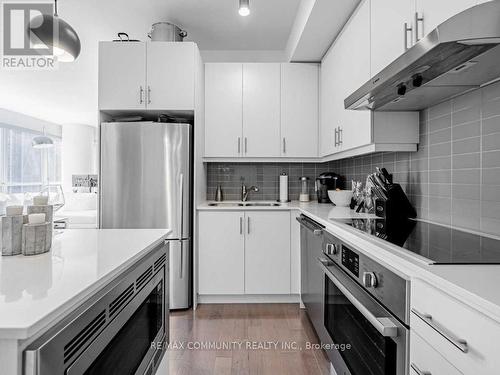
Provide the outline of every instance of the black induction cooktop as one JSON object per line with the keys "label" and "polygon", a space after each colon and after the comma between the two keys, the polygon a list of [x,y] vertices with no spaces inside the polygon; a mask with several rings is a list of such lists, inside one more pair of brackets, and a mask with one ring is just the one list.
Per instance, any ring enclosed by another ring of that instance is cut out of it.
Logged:
{"label": "black induction cooktop", "polygon": [[428,260],[430,264],[500,264],[500,240],[495,238],[463,231],[431,223],[409,219],[390,221],[383,219],[352,219],[348,220],[332,220],[340,221],[357,229],[392,243],[420,256]]}

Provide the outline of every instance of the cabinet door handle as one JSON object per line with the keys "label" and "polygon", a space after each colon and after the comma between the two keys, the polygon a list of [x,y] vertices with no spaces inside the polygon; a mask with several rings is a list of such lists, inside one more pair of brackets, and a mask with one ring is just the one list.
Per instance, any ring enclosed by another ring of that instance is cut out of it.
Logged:
{"label": "cabinet door handle", "polygon": [[142,104],[144,103],[143,94],[144,96],[144,91],[143,86],[140,86],[140,90],[139,103]]}
{"label": "cabinet door handle", "polygon": [[286,154],[286,139],[287,138],[283,137],[283,153]]}
{"label": "cabinet door handle", "polygon": [[412,361],[411,366],[411,368],[419,375],[432,375],[431,372],[425,371],[420,370],[418,366],[414,363]]}
{"label": "cabinet door handle", "polygon": [[248,149],[247,144],[248,144],[247,139],[247,137],[245,137],[244,140],[244,151],[246,155]]}
{"label": "cabinet door handle", "polygon": [[241,138],[239,137],[237,138],[238,148],[238,154],[242,153],[241,152]]}
{"label": "cabinet door handle", "polygon": [[342,127],[339,126],[339,145],[342,145],[343,143],[343,131]]}
{"label": "cabinet door handle", "polygon": [[406,22],[405,21],[403,29],[404,35],[404,51],[408,50],[410,48],[411,44],[411,39],[410,41],[410,45],[409,47],[408,40],[408,33],[410,33],[410,37],[411,37],[412,27]]}
{"label": "cabinet door handle", "polygon": [[151,88],[148,84],[147,90],[148,104],[151,104]]}
{"label": "cabinet door handle", "polygon": [[241,217],[239,218],[240,230],[240,235],[244,234],[243,233],[243,217]]}
{"label": "cabinet door handle", "polygon": [[433,319],[431,315],[420,312],[412,307],[411,312],[413,313],[424,322],[452,344],[457,348],[464,353],[468,353],[468,348],[466,340],[460,339],[446,329],[437,324]]}
{"label": "cabinet door handle", "polygon": [[421,39],[419,35],[419,22],[422,23],[422,34],[423,36],[424,23],[424,16],[419,16],[419,12],[415,12],[415,20],[414,18],[415,26],[415,42],[417,42]]}
{"label": "cabinet door handle", "polygon": [[250,234],[250,217],[247,217],[247,234]]}
{"label": "cabinet door handle", "polygon": [[337,147],[338,145],[338,128],[335,128],[334,137],[334,147]]}

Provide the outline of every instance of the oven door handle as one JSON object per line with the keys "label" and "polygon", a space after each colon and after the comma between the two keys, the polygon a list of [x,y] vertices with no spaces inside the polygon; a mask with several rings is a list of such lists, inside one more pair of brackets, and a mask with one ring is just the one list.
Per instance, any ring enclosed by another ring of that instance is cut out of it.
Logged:
{"label": "oven door handle", "polygon": [[362,303],[358,301],[352,293],[343,285],[324,264],[323,259],[319,258],[318,257],[318,261],[322,269],[328,277],[335,285],[356,308],[373,326],[382,336],[387,337],[398,337],[398,327],[389,318],[385,317],[377,317],[372,314]]}

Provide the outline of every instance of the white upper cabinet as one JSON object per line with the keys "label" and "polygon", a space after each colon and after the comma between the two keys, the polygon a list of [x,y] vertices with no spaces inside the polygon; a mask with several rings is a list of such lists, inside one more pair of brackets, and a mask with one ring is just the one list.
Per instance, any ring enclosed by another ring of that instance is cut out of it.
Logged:
{"label": "white upper cabinet", "polygon": [[146,109],[146,43],[140,42],[129,42],[125,43],[111,42],[100,42],[99,47],[99,105],[100,109]]}
{"label": "white upper cabinet", "polygon": [[161,110],[169,109],[174,110],[194,110],[195,64],[195,46],[193,43],[165,42],[153,42],[147,44],[147,105],[148,109]]}
{"label": "white upper cabinet", "polygon": [[344,99],[354,92],[360,86],[370,79],[370,4],[369,0],[363,3],[357,10],[322,62],[321,77],[321,155],[325,156],[372,143],[371,142],[371,120],[369,111],[356,111],[346,110],[344,106]]}
{"label": "white upper cabinet", "polygon": [[371,71],[373,76],[377,74],[394,60],[404,53],[407,48],[411,47],[413,36],[411,30],[414,5],[414,0],[371,0]]}
{"label": "white upper cabinet", "polygon": [[242,153],[242,85],[243,69],[242,64],[234,63],[207,63],[205,66],[205,157],[239,157]]}
{"label": "white upper cabinet", "polygon": [[314,157],[318,156],[318,125],[319,109],[318,105],[319,87],[319,70],[317,64],[282,64],[281,71],[281,156],[290,157]]}
{"label": "white upper cabinet", "polygon": [[339,79],[339,86],[341,94],[341,106],[343,109],[341,118],[339,124],[340,128],[339,141],[340,150],[347,150],[372,143],[372,134],[371,113],[368,111],[358,111],[346,110],[344,106],[344,99],[346,98],[371,78],[370,62],[370,0],[366,0],[358,9],[341,36],[341,52],[343,56],[341,63],[341,73]]}
{"label": "white upper cabinet", "polygon": [[[478,0],[444,0],[439,1],[433,0],[415,0],[415,13],[419,18],[423,18],[422,20],[416,23],[415,33],[417,40],[428,34],[440,24],[456,14],[461,12],[479,3]],[[414,23],[417,22],[415,18]]]}
{"label": "white upper cabinet", "polygon": [[371,0],[371,61],[372,77],[378,73],[418,41],[447,19],[475,5],[486,1],[483,0]]}
{"label": "white upper cabinet", "polygon": [[342,73],[340,69],[342,56],[339,43],[335,43],[322,61],[320,73],[320,155],[323,156],[335,153],[338,145],[338,127],[340,122],[341,114],[344,112],[342,95],[337,84],[340,80],[340,77]]}
{"label": "white upper cabinet", "polygon": [[141,109],[164,110],[194,110],[195,82],[195,57],[196,47],[195,43],[153,42],[149,43],[137,42],[120,43],[116,42],[100,42],[99,47],[99,109],[104,110],[134,110]]}
{"label": "white upper cabinet", "polygon": [[293,158],[318,156],[318,66],[314,64],[244,63],[207,63],[205,69],[205,158]]}
{"label": "white upper cabinet", "polygon": [[245,157],[276,157],[280,156],[280,63],[249,63],[243,65],[243,152]]}
{"label": "white upper cabinet", "polygon": [[365,0],[357,9],[322,61],[321,70],[321,91],[320,156],[337,158],[353,156],[364,153],[379,151],[415,151],[418,140],[418,112],[398,112],[384,113],[360,110],[346,110],[344,104],[344,100],[370,79],[372,72],[370,60],[373,56],[371,40],[372,35],[371,20],[374,5],[380,6],[381,1],[374,1],[372,6],[370,0]]}

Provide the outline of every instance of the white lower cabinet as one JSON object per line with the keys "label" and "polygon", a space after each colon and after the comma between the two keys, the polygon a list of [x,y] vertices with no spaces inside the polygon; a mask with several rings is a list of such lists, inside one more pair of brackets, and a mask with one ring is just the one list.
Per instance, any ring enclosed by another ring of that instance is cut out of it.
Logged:
{"label": "white lower cabinet", "polygon": [[245,213],[246,221],[245,248],[245,294],[290,294],[290,213],[285,211],[268,212],[262,211],[248,211]]}
{"label": "white lower cabinet", "polygon": [[244,212],[230,211],[232,212],[222,212],[208,211],[199,213],[199,260],[198,290],[200,294],[224,294],[231,295],[244,293],[244,269],[245,263],[243,226],[244,218]]}
{"label": "white lower cabinet", "polygon": [[205,295],[285,295],[291,294],[290,227],[290,211],[201,211],[198,215],[199,225],[198,276],[198,294]]}
{"label": "white lower cabinet", "polygon": [[414,373],[418,375],[427,374],[461,375],[462,373],[459,371],[438,352],[414,331],[410,335],[410,353],[411,360],[410,367]]}
{"label": "white lower cabinet", "polygon": [[[456,299],[427,283],[420,280],[412,280],[410,328],[411,326],[411,334],[410,361],[424,373],[439,374],[470,374],[493,375],[499,373],[500,365],[497,342],[500,335],[500,325],[496,322],[463,302]],[[436,360],[431,359],[434,355]]]}

